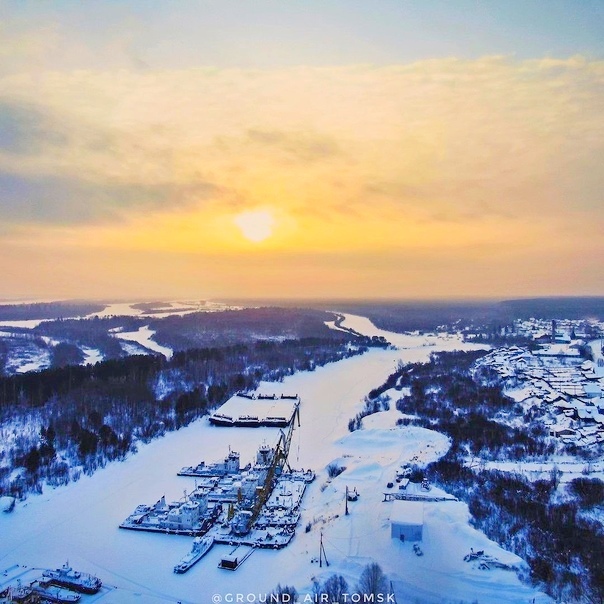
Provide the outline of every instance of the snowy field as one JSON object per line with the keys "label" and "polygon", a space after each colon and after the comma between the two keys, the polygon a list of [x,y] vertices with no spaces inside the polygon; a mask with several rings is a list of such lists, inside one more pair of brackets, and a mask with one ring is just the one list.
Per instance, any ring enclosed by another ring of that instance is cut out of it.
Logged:
{"label": "snowy field", "polygon": [[[365,319],[349,316],[345,325],[368,335],[383,335],[399,347],[396,351],[376,349],[362,355],[288,377],[277,388],[301,395],[301,427],[294,432],[289,460],[292,467],[316,470],[317,480],[309,486],[303,504],[302,520],[292,544],[280,551],[257,550],[236,572],[220,570],[216,565],[229,548],[216,545],[201,562],[184,575],[175,575],[171,568],[191,547],[192,538],[126,531],[116,528],[140,503],[153,503],[165,494],[168,501],[180,498],[185,490],[192,490],[195,479],[175,476],[181,467],[222,458],[230,446],[241,453],[242,463],[251,459],[262,440],[272,442],[277,431],[271,428],[223,428],[211,426],[206,418],[144,446],[124,463],[114,463],[90,477],[30,498],[11,514],[0,514],[0,587],[3,571],[17,564],[38,567],[56,567],[68,560],[74,568],[97,574],[110,589],[90,600],[108,604],[176,602],[201,604],[227,600],[230,594],[259,595],[272,590],[277,583],[294,585],[302,594],[310,590],[313,578],[323,579],[335,572],[344,575],[353,588],[364,566],[376,560],[392,581],[398,602],[474,602],[487,603],[549,601],[545,596],[521,584],[514,572],[499,570],[484,571],[462,559],[473,547],[519,567],[524,563],[469,526],[467,507],[459,502],[425,503],[423,557],[416,556],[409,545],[390,538],[390,504],[382,502],[387,480],[392,480],[396,468],[412,459],[425,464],[444,454],[450,444],[443,435],[417,427],[396,427],[397,411],[393,410],[365,418],[364,429],[350,434],[347,421],[362,409],[364,396],[386,379],[400,361],[424,361],[435,350],[473,348],[455,338],[398,335],[378,330]],[[346,486],[359,490],[359,501],[349,503],[351,515],[344,517],[344,494]],[[319,538],[321,529],[330,566],[318,568]],[[333,461],[347,469],[333,480],[328,479],[326,468]],[[258,392],[272,394],[275,384],[262,384]]]}

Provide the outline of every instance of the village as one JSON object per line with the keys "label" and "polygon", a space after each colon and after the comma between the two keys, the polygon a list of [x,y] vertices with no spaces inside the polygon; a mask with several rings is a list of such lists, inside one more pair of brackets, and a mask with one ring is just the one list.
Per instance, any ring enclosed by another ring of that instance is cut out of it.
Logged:
{"label": "village", "polygon": [[532,351],[527,347],[513,346],[495,349],[477,361],[473,369],[476,376],[484,369],[492,369],[503,382],[505,394],[517,403],[516,411],[524,418],[538,419],[547,427],[550,436],[558,438],[563,445],[584,448],[591,448],[604,443],[604,362],[601,336],[604,332],[603,325],[595,322],[586,326],[586,321],[550,321],[532,319],[527,321],[517,321],[514,327],[516,334],[531,338],[539,346]]}

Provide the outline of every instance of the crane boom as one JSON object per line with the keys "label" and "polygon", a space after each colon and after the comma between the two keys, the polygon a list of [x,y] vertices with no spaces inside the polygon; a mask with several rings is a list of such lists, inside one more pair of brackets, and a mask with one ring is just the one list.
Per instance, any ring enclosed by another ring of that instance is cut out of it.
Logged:
{"label": "crane boom", "polygon": [[291,470],[287,459],[289,454],[294,428],[295,419],[300,427],[299,406],[299,401],[295,407],[287,434],[282,430],[280,430],[280,436],[271,459],[264,483],[258,494],[252,510],[252,516],[249,523],[250,527],[258,517],[264,505],[268,499],[274,487],[275,476],[282,473],[284,465],[290,472]]}

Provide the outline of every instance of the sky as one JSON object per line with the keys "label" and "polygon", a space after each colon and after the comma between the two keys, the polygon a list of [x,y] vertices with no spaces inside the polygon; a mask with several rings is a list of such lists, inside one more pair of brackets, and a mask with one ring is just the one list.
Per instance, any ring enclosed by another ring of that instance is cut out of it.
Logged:
{"label": "sky", "polygon": [[600,0],[472,0],[225,0],[187,1],[106,0],[38,2],[0,0],[0,298],[390,298],[509,297],[551,295],[604,295],[604,35],[604,3]]}

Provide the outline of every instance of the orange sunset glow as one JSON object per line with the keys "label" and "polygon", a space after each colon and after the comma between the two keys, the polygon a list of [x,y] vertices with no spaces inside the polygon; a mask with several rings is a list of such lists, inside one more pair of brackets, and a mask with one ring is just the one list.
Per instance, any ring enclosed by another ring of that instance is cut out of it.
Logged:
{"label": "orange sunset glow", "polygon": [[[514,56],[486,46],[470,57],[434,51],[421,58],[393,54],[380,62],[334,60],[325,64],[300,50],[299,61],[274,65],[264,59],[223,65],[173,58],[136,64],[122,47],[93,40],[86,44],[69,25],[48,14],[47,31],[40,15],[34,26],[17,14],[3,51],[0,75],[0,109],[5,130],[0,155],[3,194],[0,251],[5,297],[122,295],[428,297],[602,293],[603,174],[602,61],[596,54]],[[93,58],[93,44],[100,44],[99,57]]]}

